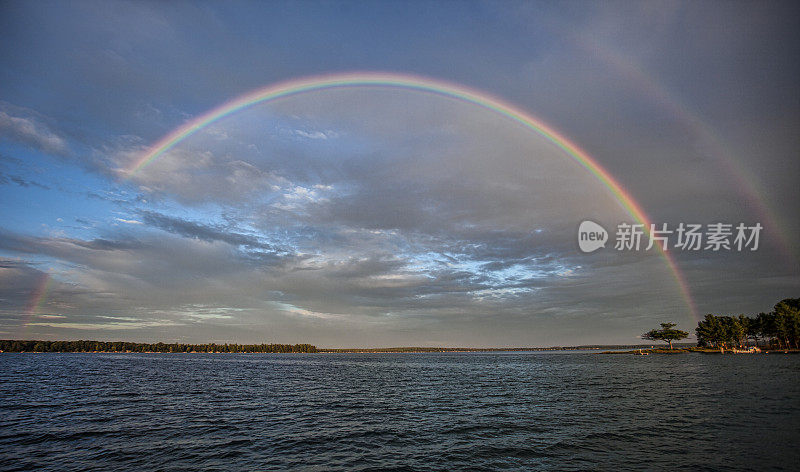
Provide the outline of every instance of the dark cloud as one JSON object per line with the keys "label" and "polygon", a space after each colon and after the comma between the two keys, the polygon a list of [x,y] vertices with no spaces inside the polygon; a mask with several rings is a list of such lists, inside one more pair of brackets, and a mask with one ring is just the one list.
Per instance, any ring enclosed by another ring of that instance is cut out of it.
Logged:
{"label": "dark cloud", "polygon": [[144,223],[157,228],[189,238],[194,238],[210,242],[217,241],[221,241],[236,246],[245,246],[249,248],[268,250],[274,250],[274,245],[263,242],[255,236],[232,232],[230,230],[220,226],[215,227],[165,215],[150,211],[142,211],[141,214]]}
{"label": "dark cloud", "polygon": [[8,165],[9,164],[17,166],[23,164],[22,160],[12,156],[4,154],[5,153],[0,153],[0,163]]}
{"label": "dark cloud", "polygon": [[134,239],[114,240],[115,241],[98,238],[88,241],[72,240],[71,242],[77,246],[84,248],[93,250],[106,251],[128,250],[135,249],[139,249],[143,247],[143,242]]}
{"label": "dark cloud", "polygon": [[[486,90],[542,118],[600,162],[656,223],[771,220],[762,248],[755,254],[673,253],[702,311],[762,311],[799,288],[796,237],[783,244],[773,235],[800,231],[797,208],[798,47],[795,3],[642,3],[461,5],[434,4],[426,16],[399,4],[373,3],[352,12],[338,4],[174,4],[81,2],[74,4],[16,5],[0,17],[0,57],[4,63],[0,132],[20,159],[1,154],[3,192],[22,192],[30,186],[48,187],[59,196],[13,209],[0,232],[2,328],[12,330],[42,277],[52,277],[52,289],[41,313],[64,316],[33,321],[30,333],[151,339],[314,342],[321,345],[429,344],[509,345],[635,342],[637,334],[668,318],[687,328],[694,323],[667,263],[655,253],[577,252],[574,231],[584,218],[610,228],[630,218],[604,184],[552,142],[513,121],[479,107],[419,91],[375,88],[316,91],[252,107],[217,121],[178,144],[135,173],[129,172],[158,139],[179,125],[248,90],[290,77],[347,70],[390,70],[434,76]],[[35,152],[60,155],[73,154],[57,166]],[[62,218],[77,222],[81,228],[50,224]],[[73,211],[59,199],[81,196]]]}
{"label": "dark cloud", "polygon": [[22,187],[37,187],[46,190],[50,190],[50,187],[47,186],[38,182],[26,180],[21,177],[13,175],[7,175],[0,171],[0,185],[7,185],[5,184],[13,183]]}

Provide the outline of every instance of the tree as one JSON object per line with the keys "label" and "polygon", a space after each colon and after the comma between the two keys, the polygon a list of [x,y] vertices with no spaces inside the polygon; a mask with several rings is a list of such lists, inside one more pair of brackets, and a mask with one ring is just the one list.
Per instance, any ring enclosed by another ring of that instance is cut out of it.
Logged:
{"label": "tree", "polygon": [[658,340],[668,342],[671,350],[672,348],[672,342],[688,337],[688,332],[675,329],[672,329],[677,325],[674,323],[660,323],[662,329],[654,329],[647,332],[642,335],[642,339],[651,340]]}
{"label": "tree", "polygon": [[800,347],[800,298],[794,299],[785,299],[775,305],[774,310],[777,335],[779,343],[783,342],[786,348],[791,348],[793,344],[795,348]]}
{"label": "tree", "polygon": [[750,318],[743,314],[740,314],[737,321],[740,328],[738,333],[739,337],[739,345],[745,347],[748,345],[748,340],[751,336],[750,335],[753,331],[752,325],[756,324],[755,323],[755,319]]}
{"label": "tree", "polygon": [[718,347],[721,342],[721,334],[722,328],[720,320],[721,318],[708,313],[702,321],[698,322],[698,326],[695,330],[699,346],[713,346]]}

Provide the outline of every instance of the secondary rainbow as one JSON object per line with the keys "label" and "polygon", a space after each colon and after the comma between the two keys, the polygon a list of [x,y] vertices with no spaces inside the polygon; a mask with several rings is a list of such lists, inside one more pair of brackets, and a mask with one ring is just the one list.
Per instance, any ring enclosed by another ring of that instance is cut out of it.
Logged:
{"label": "secondary rainbow", "polygon": [[647,71],[642,65],[632,61],[630,55],[623,54],[606,44],[599,43],[580,34],[576,34],[571,38],[577,46],[587,51],[594,57],[603,61],[642,94],[685,126],[687,131],[692,134],[692,140],[701,143],[704,155],[710,156],[727,175],[735,181],[733,187],[740,192],[765,225],[763,234],[774,241],[784,255],[781,262],[790,267],[800,262],[800,254],[791,246],[792,236],[769,203],[768,193],[759,184],[760,179],[744,165],[736,150],[728,143],[720,135],[699,112],[684,99]]}
{"label": "secondary rainbow", "polygon": [[18,329],[19,330],[18,335],[23,335],[31,320],[41,309],[47,298],[48,290],[51,284],[51,276],[49,272],[46,272],[41,275],[38,282],[33,291],[24,313],[24,317]]}
{"label": "secondary rainbow", "polygon": [[[490,94],[461,85],[436,79],[406,74],[371,72],[352,72],[299,78],[266,86],[233,99],[180,126],[157,142],[132,166],[124,172],[126,178],[130,178],[188,137],[214,122],[255,104],[318,90],[338,88],[369,87],[390,87],[414,90],[459,100],[493,111],[543,136],[562,150],[603,183],[621,206],[634,220],[644,225],[645,232],[649,231],[650,220],[637,202],[595,159],[553,128],[525,111]],[[683,297],[693,317],[699,319],[688,285],[671,255],[657,244],[681,291]]]}

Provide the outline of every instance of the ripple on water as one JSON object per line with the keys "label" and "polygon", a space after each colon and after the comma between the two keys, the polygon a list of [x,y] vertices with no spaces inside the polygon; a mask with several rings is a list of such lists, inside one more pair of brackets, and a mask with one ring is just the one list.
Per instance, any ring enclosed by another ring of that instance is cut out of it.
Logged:
{"label": "ripple on water", "polygon": [[421,470],[741,470],[792,469],[800,459],[800,356],[651,356],[641,359],[630,356],[602,356],[585,353],[483,353],[264,355],[0,354],[0,470]]}

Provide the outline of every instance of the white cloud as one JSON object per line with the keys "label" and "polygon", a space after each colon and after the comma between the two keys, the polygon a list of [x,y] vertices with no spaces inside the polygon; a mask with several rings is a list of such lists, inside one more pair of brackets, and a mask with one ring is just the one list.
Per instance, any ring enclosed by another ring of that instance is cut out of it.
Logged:
{"label": "white cloud", "polygon": [[114,218],[116,221],[128,224],[142,225],[143,224],[141,221],[135,220],[126,219],[120,218]]}
{"label": "white cloud", "polygon": [[305,309],[286,303],[275,303],[279,310],[294,315],[298,315],[302,317],[308,317],[326,319],[336,319],[345,318],[346,316],[342,314],[319,312]]}
{"label": "white cloud", "polygon": [[292,131],[294,135],[305,138],[315,140],[324,140],[337,138],[339,134],[332,130],[317,131],[307,131],[300,129],[296,129]]}
{"label": "white cloud", "polygon": [[45,125],[33,117],[15,116],[17,114],[8,114],[23,110],[15,107],[12,111],[11,107],[0,105],[7,110],[0,110],[0,134],[48,153],[63,154],[67,152],[68,148],[66,141],[62,138],[53,132]]}
{"label": "white cloud", "polygon": [[163,321],[117,321],[101,323],[85,323],[65,322],[61,323],[41,322],[33,322],[26,324],[29,326],[39,326],[53,328],[63,328],[81,330],[136,330],[146,328],[152,328],[177,325],[177,322]]}

